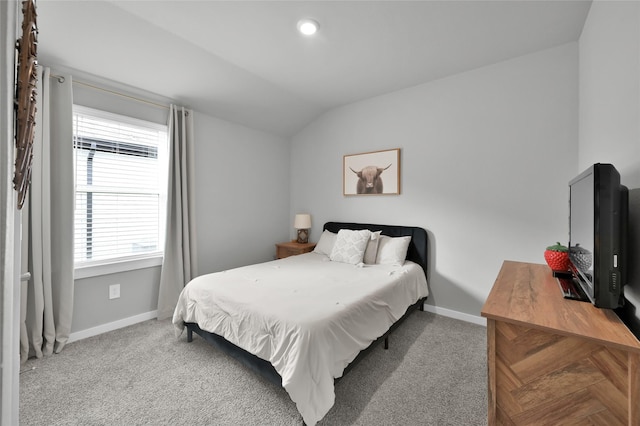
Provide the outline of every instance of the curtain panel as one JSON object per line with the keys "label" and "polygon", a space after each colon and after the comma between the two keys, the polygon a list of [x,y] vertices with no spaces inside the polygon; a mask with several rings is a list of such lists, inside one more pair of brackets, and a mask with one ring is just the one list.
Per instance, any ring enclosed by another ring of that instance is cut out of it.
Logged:
{"label": "curtain panel", "polygon": [[23,209],[23,239],[22,250],[23,272],[30,271],[31,277],[28,282],[23,282],[21,292],[21,323],[20,342],[22,363],[32,354],[39,358],[62,350],[68,340],[71,328],[73,305],[74,277],[73,248],[74,188],[72,113],[72,79],[70,75],[52,78],[50,68],[39,68],[36,122],[33,150],[32,180],[27,200]]}
{"label": "curtain panel", "polygon": [[193,128],[193,113],[183,107],[177,107],[171,104],[169,114],[168,130],[169,136],[169,164],[167,202],[167,210],[164,258],[161,271],[158,301],[157,319],[171,318],[180,293],[186,284],[197,275],[196,268],[195,219],[194,193],[194,151]]}

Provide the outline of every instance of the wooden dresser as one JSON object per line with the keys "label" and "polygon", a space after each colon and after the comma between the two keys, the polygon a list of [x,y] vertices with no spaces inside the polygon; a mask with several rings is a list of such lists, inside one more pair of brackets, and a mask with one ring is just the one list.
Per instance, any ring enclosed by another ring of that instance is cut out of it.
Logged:
{"label": "wooden dresser", "polygon": [[620,320],[612,310],[596,308],[589,303],[564,299],[549,267],[545,265],[505,261],[481,313],[487,319],[488,403],[488,425],[542,425],[577,424],[594,425],[640,425],[640,342]]}

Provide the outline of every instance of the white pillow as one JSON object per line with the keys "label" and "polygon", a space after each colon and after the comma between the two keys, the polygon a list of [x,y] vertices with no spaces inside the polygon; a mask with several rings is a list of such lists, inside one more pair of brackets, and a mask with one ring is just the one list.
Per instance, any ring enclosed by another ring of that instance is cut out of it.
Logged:
{"label": "white pillow", "polygon": [[408,248],[411,238],[410,236],[398,237],[394,237],[382,236],[380,240],[376,260],[376,264],[388,264],[402,266],[406,258]]}
{"label": "white pillow", "polygon": [[364,253],[371,234],[370,230],[354,230],[340,229],[337,235],[336,241],[331,252],[330,257],[332,261],[347,263],[352,264],[357,264],[363,262]]}
{"label": "white pillow", "polygon": [[337,234],[331,232],[325,229],[320,238],[313,251],[316,253],[322,254],[328,256],[330,256],[332,250],[336,240]]}
{"label": "white pillow", "polygon": [[375,264],[376,260],[379,243],[381,235],[381,231],[377,231],[375,232],[371,232],[370,240],[368,241],[364,255],[363,260],[364,264]]}

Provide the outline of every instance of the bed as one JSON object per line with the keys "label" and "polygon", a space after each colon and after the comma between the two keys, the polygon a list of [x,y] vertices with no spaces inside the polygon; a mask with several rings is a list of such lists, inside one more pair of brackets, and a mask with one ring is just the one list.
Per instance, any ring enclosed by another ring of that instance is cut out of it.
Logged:
{"label": "bed", "polygon": [[[387,347],[389,334],[415,309],[421,309],[428,295],[427,280],[427,233],[423,228],[413,227],[337,222],[327,222],[323,228],[323,234],[314,252],[201,276],[194,279],[183,289],[174,312],[173,323],[179,336],[186,327],[188,341],[192,341],[194,332],[210,343],[226,352],[256,372],[284,388],[294,402],[306,425],[313,425],[323,418],[335,402],[334,382],[341,377],[381,340]],[[345,241],[344,235],[359,237],[371,235],[367,249],[376,237],[380,243],[379,256],[394,244],[407,240],[406,261],[398,263],[374,257],[380,264],[346,261],[327,250],[327,240],[338,246]]]}

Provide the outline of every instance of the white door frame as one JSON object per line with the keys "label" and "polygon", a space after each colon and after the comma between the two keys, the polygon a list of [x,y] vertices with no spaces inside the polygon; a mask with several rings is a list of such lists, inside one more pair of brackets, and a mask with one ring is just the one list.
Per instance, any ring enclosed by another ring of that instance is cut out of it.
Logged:
{"label": "white door frame", "polygon": [[0,77],[0,129],[4,129],[0,135],[0,275],[1,279],[0,298],[0,317],[2,321],[0,329],[0,426],[19,425],[19,371],[20,367],[19,350],[20,287],[20,212],[17,208],[17,197],[12,184],[15,154],[14,143],[14,123],[13,102],[15,86],[15,47],[18,31],[18,15],[22,9],[18,0],[2,0],[0,4]]}

